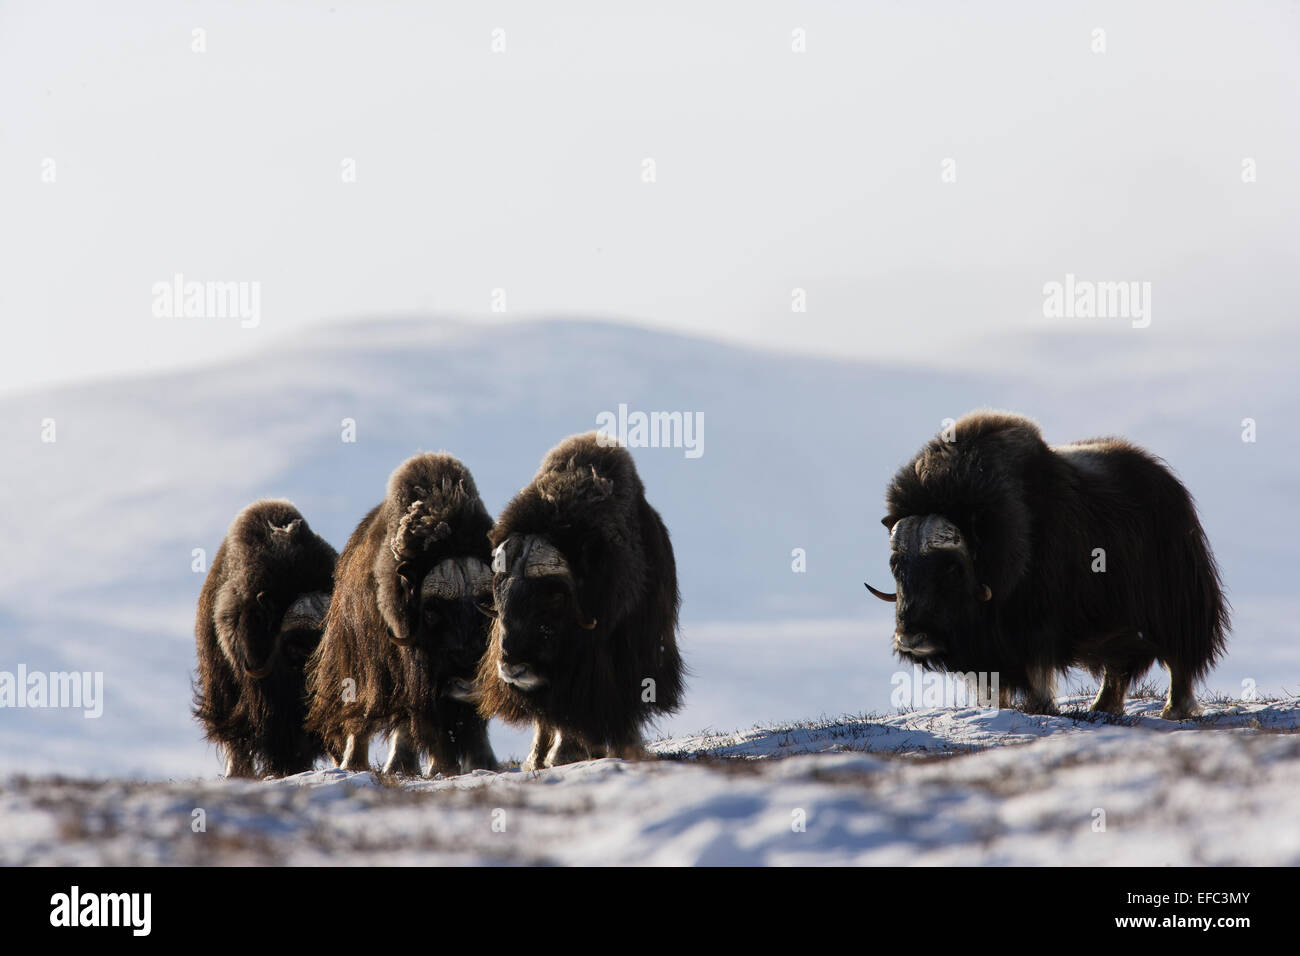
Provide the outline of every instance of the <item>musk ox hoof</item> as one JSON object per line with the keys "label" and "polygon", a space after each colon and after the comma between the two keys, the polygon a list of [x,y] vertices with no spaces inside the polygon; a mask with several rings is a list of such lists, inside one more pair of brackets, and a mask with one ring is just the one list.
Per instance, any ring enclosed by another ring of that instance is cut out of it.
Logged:
{"label": "musk ox hoof", "polygon": [[1164,720],[1179,721],[1192,719],[1200,715],[1202,711],[1198,704],[1194,700],[1181,702],[1176,704],[1172,702],[1167,703],[1162,710],[1160,715]]}
{"label": "musk ox hoof", "polygon": [[1024,706],[1024,713],[1029,714],[1047,716],[1055,716],[1059,715],[1059,710],[1054,699],[1048,698],[1034,698],[1030,697],[1026,702]]}

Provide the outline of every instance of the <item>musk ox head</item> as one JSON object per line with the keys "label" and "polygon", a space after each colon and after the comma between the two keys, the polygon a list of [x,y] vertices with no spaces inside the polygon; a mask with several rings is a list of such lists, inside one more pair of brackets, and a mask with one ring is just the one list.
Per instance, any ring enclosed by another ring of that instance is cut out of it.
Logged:
{"label": "musk ox head", "polygon": [[985,605],[992,597],[992,590],[979,579],[969,545],[961,530],[946,517],[933,515],[903,517],[890,527],[890,566],[896,582],[896,592],[887,593],[866,585],[873,595],[896,604],[896,625],[892,647],[903,658],[925,664],[940,664],[958,645],[983,628]]}
{"label": "musk ox head", "polygon": [[419,640],[421,634],[436,635],[441,654],[443,681],[439,690],[442,696],[468,702],[478,699],[474,681],[479,662],[486,650],[492,609],[492,574],[487,564],[477,558],[445,558],[426,574],[420,588],[420,620],[412,640]]}
{"label": "musk ox head", "polygon": [[488,536],[492,523],[468,469],[454,457],[444,454],[421,454],[405,462],[391,475],[387,497],[378,516],[384,527],[384,542],[372,566],[379,608],[387,627],[389,640],[403,648],[419,648],[428,655],[438,695],[468,701],[476,698],[473,686],[478,664],[487,646],[492,582]]}
{"label": "musk ox head", "polygon": [[230,585],[223,588],[216,601],[217,631],[222,654],[236,671],[258,680],[268,677],[280,661],[284,645],[316,640],[321,633],[329,600],[329,588],[336,556],[334,549],[312,531],[294,505],[284,500],[262,500],[251,505],[238,515],[227,536]]}
{"label": "musk ox head", "polygon": [[536,690],[546,684],[564,642],[574,640],[581,632],[594,630],[598,623],[583,610],[579,584],[584,570],[580,563],[576,569],[551,541],[539,534],[509,536],[493,552],[494,596],[500,649],[497,672],[502,681],[523,692]]}

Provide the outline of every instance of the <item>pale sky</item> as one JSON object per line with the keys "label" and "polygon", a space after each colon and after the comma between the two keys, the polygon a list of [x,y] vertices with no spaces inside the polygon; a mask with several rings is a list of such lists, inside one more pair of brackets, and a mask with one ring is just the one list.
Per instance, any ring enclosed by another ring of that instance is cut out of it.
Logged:
{"label": "pale sky", "polygon": [[[494,289],[504,289],[509,318],[558,314],[636,322],[774,348],[850,356],[960,361],[1023,331],[1061,328],[1042,314],[1043,284],[1065,277],[1154,283],[1154,322],[1200,330],[1196,342],[1282,329],[1295,321],[1300,301],[1300,6],[1294,3],[988,4],[843,3],[461,4],[4,2],[0,2],[0,391],[185,366],[267,346],[277,336],[310,335],[313,322],[405,311],[490,319]],[[261,325],[247,330],[234,318],[156,318],[151,288],[179,273],[190,280],[259,283]],[[807,313],[791,312],[793,289],[806,289]]]}

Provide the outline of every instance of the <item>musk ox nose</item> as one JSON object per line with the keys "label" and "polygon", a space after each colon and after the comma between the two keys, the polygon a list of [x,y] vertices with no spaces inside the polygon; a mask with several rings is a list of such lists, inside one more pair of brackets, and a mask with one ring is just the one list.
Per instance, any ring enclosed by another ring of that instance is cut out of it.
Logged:
{"label": "musk ox nose", "polygon": [[903,650],[910,650],[926,644],[928,640],[928,636],[926,632],[907,633],[900,631],[894,634],[895,643]]}
{"label": "musk ox nose", "polygon": [[499,670],[502,677],[508,681],[519,680],[523,678],[529,671],[528,665],[516,663],[508,663],[503,660],[499,666]]}

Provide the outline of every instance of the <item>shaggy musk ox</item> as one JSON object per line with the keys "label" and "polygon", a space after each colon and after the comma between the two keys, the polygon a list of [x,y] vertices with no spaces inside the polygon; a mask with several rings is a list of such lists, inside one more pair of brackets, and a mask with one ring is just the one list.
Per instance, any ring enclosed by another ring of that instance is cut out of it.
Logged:
{"label": "shaggy musk ox", "polygon": [[489,531],[493,525],[468,470],[451,455],[426,453],[407,460],[390,476],[385,499],[364,518],[347,543],[338,563],[336,590],[327,616],[324,637],[309,667],[312,699],[308,725],[323,736],[331,755],[345,769],[367,769],[369,737],[388,732],[393,742],[385,771],[413,774],[419,772],[419,752],[430,755],[429,774],[495,767],[485,721],[476,713],[474,677],[487,642],[488,609],[491,593]]}
{"label": "shaggy musk ox", "polygon": [[656,511],[648,504],[629,452],[590,433],[566,439],[546,456],[534,480],[514,498],[491,531],[496,617],[479,674],[482,714],[517,723],[533,720],[537,732],[523,769],[535,769],[607,754],[630,757],[641,754],[641,727],[648,719],[677,710],[683,688],[683,666],[675,643],[679,599],[675,563],[667,529]]}
{"label": "shaggy musk ox", "polygon": [[1072,666],[1084,666],[1103,681],[1092,709],[1120,715],[1130,684],[1158,660],[1168,668],[1171,686],[1162,717],[1183,720],[1198,712],[1193,689],[1223,651],[1229,615],[1214,560],[1188,491],[1160,460],[1120,438],[1099,438],[1062,446],[1047,446],[1032,420],[1013,414],[989,412],[969,414],[955,424],[955,441],[935,438],[896,474],[885,495],[896,595],[870,589],[878,596],[896,603],[895,651],[903,658],[940,671],[998,673],[1002,690],[1024,691],[1029,712],[1054,713],[1055,675]]}
{"label": "shaggy musk ox", "polygon": [[193,711],[205,728],[207,738],[218,745],[227,761],[227,776],[285,775],[308,770],[324,751],[320,738],[304,730],[307,706],[304,667],[320,639],[337,556],[332,547],[310,529],[298,510],[289,501],[262,500],[248,506],[234,520],[211,565],[199,599],[196,624],[198,670]]}

